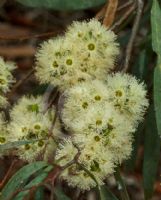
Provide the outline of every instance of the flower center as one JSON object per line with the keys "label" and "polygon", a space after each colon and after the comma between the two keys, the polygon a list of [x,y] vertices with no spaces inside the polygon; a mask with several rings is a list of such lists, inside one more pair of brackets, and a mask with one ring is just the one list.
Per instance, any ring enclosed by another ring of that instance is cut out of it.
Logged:
{"label": "flower center", "polygon": [[6,139],[4,137],[0,137],[0,143],[5,143]]}
{"label": "flower center", "polygon": [[85,110],[88,106],[88,103],[86,102],[85,101],[82,105],[82,106]]}
{"label": "flower center", "polygon": [[100,137],[99,136],[95,136],[94,139],[96,142],[100,141]]}
{"label": "flower center", "polygon": [[91,43],[89,45],[88,43],[88,48],[91,52],[92,51],[95,49],[95,45]]}
{"label": "flower center", "polygon": [[1,78],[0,78],[0,84],[3,85],[7,82],[3,79]]}
{"label": "flower center", "polygon": [[44,141],[42,140],[41,139],[38,143],[38,146],[41,147],[44,145]]}
{"label": "flower center", "polygon": [[62,66],[60,70],[60,75],[63,75],[67,73],[67,69],[66,68]]}
{"label": "flower center", "polygon": [[29,150],[30,149],[30,145],[28,144],[25,145],[25,150]]}
{"label": "flower center", "polygon": [[66,62],[67,65],[72,65],[73,62],[72,59],[67,59]]}
{"label": "flower center", "polygon": [[101,125],[102,124],[102,120],[97,120],[96,123],[96,125]]}
{"label": "flower center", "polygon": [[59,66],[57,62],[58,61],[54,61],[52,65],[53,65],[54,68],[57,68]]}
{"label": "flower center", "polygon": [[33,105],[28,105],[27,107],[28,111],[30,111],[38,113],[39,112],[39,108],[38,104],[31,104]]}
{"label": "flower center", "polygon": [[117,97],[121,97],[123,94],[121,90],[117,90],[115,93],[115,94]]}
{"label": "flower center", "polygon": [[101,98],[98,94],[96,97],[95,95],[95,100],[98,101],[102,100],[101,99]]}
{"label": "flower center", "polygon": [[41,129],[41,126],[37,124],[34,126],[34,129],[39,130]]}

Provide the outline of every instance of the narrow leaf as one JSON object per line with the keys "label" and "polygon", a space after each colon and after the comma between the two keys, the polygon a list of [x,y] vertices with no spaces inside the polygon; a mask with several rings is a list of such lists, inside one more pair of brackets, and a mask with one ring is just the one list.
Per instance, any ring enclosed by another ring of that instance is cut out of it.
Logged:
{"label": "narrow leaf", "polygon": [[13,199],[16,200],[23,200],[26,195],[28,195],[29,191],[29,189],[35,186],[35,187],[37,186],[38,188],[38,184],[42,183],[48,175],[48,171],[49,173],[53,168],[53,166],[48,166],[48,167],[42,170],[41,171],[37,177],[36,177],[27,184],[27,185],[23,188],[27,190],[22,192],[21,192]]}
{"label": "narrow leaf", "polygon": [[119,168],[117,168],[114,175],[115,175],[115,178],[117,182],[118,186],[118,190],[120,191],[121,197],[121,198],[126,200],[130,200],[129,197],[126,187],[126,186],[122,177],[120,173],[120,172]]}
{"label": "narrow leaf", "polygon": [[161,10],[159,5],[158,0],[153,0],[153,3],[151,13],[151,18],[152,34],[152,46],[154,51],[159,55],[161,55],[161,33],[160,35],[161,31]]}
{"label": "narrow leaf", "polygon": [[107,199],[112,200],[118,200],[118,198],[111,192],[110,192],[106,186],[102,186],[100,189],[100,200],[109,200]]}
{"label": "narrow leaf", "polygon": [[158,135],[157,132],[156,122],[155,117],[154,106],[151,106],[149,110],[149,111],[146,124],[145,137],[144,152],[143,171],[143,178],[144,190],[145,198],[146,200],[151,199],[151,198],[153,194],[154,185],[156,177],[157,170],[159,162],[160,156],[160,140]]}
{"label": "narrow leaf", "polygon": [[39,140],[33,140],[27,141],[21,140],[23,141],[18,141],[6,143],[7,144],[0,145],[0,152],[4,152],[6,150],[13,149],[11,148],[16,148],[23,145],[31,143],[38,141]]}
{"label": "narrow leaf", "polygon": [[10,198],[10,197],[17,189],[22,188],[22,187],[25,183],[30,177],[32,175],[36,172],[45,167],[49,165],[47,163],[42,161],[37,161],[39,162],[32,163],[25,166],[18,171],[8,182],[2,190],[1,193],[0,199],[6,199]]}
{"label": "narrow leaf", "polygon": [[152,35],[152,44],[153,50],[157,53],[158,57],[157,65],[154,71],[154,102],[156,118],[158,133],[161,136],[161,98],[161,10],[159,6],[159,4],[157,0],[153,0],[153,4],[151,13],[151,17]]}

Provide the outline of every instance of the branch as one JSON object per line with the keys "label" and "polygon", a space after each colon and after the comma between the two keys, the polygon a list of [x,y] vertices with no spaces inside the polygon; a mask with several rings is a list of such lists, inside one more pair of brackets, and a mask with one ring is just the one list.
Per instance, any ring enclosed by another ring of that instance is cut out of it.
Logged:
{"label": "branch", "polygon": [[115,16],[118,4],[118,0],[109,0],[108,3],[109,1],[106,11],[105,16],[103,22],[103,23],[106,27],[110,27],[112,25],[115,18]]}
{"label": "branch", "polygon": [[81,151],[78,146],[76,146],[73,142],[74,147],[77,148],[78,152],[77,153],[73,159],[73,160],[68,163],[62,167],[62,170],[64,170],[70,166],[74,164],[78,164],[78,160],[81,154]]}
{"label": "branch", "polygon": [[26,80],[34,73],[34,69],[31,69],[26,75],[13,86],[11,91],[7,94],[7,97],[10,98],[13,94]]}
{"label": "branch", "polygon": [[[102,9],[97,12],[99,13],[96,13],[95,18],[99,20],[103,18],[106,12],[107,6],[107,4],[106,4],[101,8]],[[134,0],[130,0],[132,1],[129,1],[122,5],[117,8],[117,12],[118,12],[125,8],[129,6],[133,3]]]}
{"label": "branch", "polygon": [[119,20],[109,29],[113,30],[117,27],[121,25],[128,17],[134,10],[135,9],[135,5],[131,6]]}
{"label": "branch", "polygon": [[129,6],[133,3],[134,0],[130,0],[132,1],[128,1],[124,4],[118,7],[117,11],[120,11],[125,8]]}
{"label": "branch", "polygon": [[[69,162],[65,165],[61,167],[61,171],[60,171],[58,175],[57,173],[57,178],[61,172],[67,168],[74,164],[77,164],[78,162],[79,157],[81,153],[79,148],[74,144],[73,144],[77,149],[78,151],[76,155],[74,156],[73,160]],[[51,189],[50,200],[53,200],[54,196],[54,187],[55,179],[53,180],[52,178],[51,185]]]}
{"label": "branch", "polygon": [[105,4],[97,14],[96,12],[95,18],[98,20],[102,19],[105,14],[107,8],[107,4]]}
{"label": "branch", "polygon": [[51,95],[54,89],[54,86],[53,85],[49,85],[46,90],[43,96],[43,100],[45,107],[43,113],[46,114],[44,113],[48,110],[49,106],[49,103],[48,102]]}
{"label": "branch", "polygon": [[123,72],[127,72],[129,67],[129,64],[130,60],[133,47],[134,43],[138,30],[140,22],[143,9],[143,0],[137,0],[137,12],[133,26],[132,31],[132,33],[127,46],[126,53],[125,61],[124,65]]}
{"label": "branch", "polygon": [[44,38],[48,37],[55,36],[61,32],[59,31],[51,31],[53,32],[48,32],[40,34],[33,35],[25,36],[12,37],[0,36],[0,40],[13,41],[22,41],[31,39],[36,38]]}

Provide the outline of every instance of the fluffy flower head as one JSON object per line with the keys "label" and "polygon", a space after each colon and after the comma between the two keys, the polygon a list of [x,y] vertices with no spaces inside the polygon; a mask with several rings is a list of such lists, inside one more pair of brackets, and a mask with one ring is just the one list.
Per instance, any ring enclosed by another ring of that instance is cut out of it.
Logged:
{"label": "fluffy flower head", "polygon": [[[103,185],[103,180],[113,172],[114,165],[112,161],[112,155],[108,149],[101,145],[102,141],[97,139],[97,134],[91,134],[86,136],[84,135],[79,134],[74,136],[73,141],[71,140],[72,139],[67,139],[61,144],[56,153],[56,160],[58,160],[58,163],[62,166],[66,164],[70,161],[74,159],[75,155],[78,153],[78,149],[75,146],[76,145],[81,151],[80,155],[78,159],[78,162],[92,174],[94,175],[99,185]],[[82,190],[88,190],[91,188],[96,186],[95,182],[88,173],[81,168],[78,164],[73,164],[61,173],[61,178],[67,181],[70,186],[74,187],[78,187]],[[72,144],[74,140],[75,145]]]}
{"label": "fluffy flower head", "polygon": [[131,120],[131,122],[135,124],[142,119],[145,112],[148,106],[148,101],[146,97],[146,91],[145,86],[143,83],[139,83],[139,81],[134,77],[127,74],[117,73],[108,76],[107,82],[109,93],[109,102],[111,102],[117,110]]}
{"label": "fluffy flower head", "polygon": [[66,36],[72,45],[73,43],[73,48],[77,53],[78,59],[82,60],[81,65],[81,69],[82,71],[86,71],[93,76],[95,76],[98,78],[102,78],[106,76],[108,71],[114,67],[115,59],[119,52],[118,47],[118,43],[114,40],[116,40],[116,38],[115,34],[111,31],[106,29],[100,22],[95,19],[91,19],[93,20],[80,22],[75,22],[70,26],[69,27],[66,33]]}
{"label": "fluffy flower head", "polygon": [[95,80],[96,81],[87,82],[77,85],[66,91],[64,95],[65,97],[64,105],[62,110],[61,117],[66,129],[71,131],[74,135],[83,134],[90,135],[97,132],[99,138],[101,137],[104,142],[104,146],[108,147],[115,156],[114,157],[115,163],[122,163],[122,161],[128,158],[130,154],[132,149],[131,147],[133,135],[132,134],[135,130],[130,122],[124,115],[120,114],[110,102],[109,99],[110,98],[108,89],[108,85],[101,81]]}
{"label": "fluffy flower head", "polygon": [[[19,156],[23,159],[29,161],[29,162],[35,160],[43,151],[44,155],[48,153],[48,148],[46,148],[46,145],[50,147],[53,146],[53,152],[55,147],[54,141],[49,136],[49,130],[51,126],[53,119],[55,115],[55,108],[48,110],[45,114],[41,111],[43,111],[43,104],[42,97],[38,96],[40,97],[24,97],[15,105],[11,111],[11,121],[8,127],[8,128],[10,135],[10,140],[12,141],[27,140],[34,140],[36,141],[25,145],[21,147],[17,150]],[[60,125],[58,121],[56,121],[55,127],[52,133],[54,138],[55,137],[59,137],[60,131]]]}
{"label": "fluffy flower head", "polygon": [[74,22],[69,28],[66,33],[64,37],[60,37],[44,42],[39,49],[36,55],[36,75],[38,79],[41,83],[50,83],[54,85],[54,86],[58,86],[61,91],[77,83],[88,80],[96,79],[104,79],[110,69],[114,67],[115,58],[118,54],[118,45],[115,41],[116,37],[112,31],[108,31],[96,20],[92,20],[88,22]]}

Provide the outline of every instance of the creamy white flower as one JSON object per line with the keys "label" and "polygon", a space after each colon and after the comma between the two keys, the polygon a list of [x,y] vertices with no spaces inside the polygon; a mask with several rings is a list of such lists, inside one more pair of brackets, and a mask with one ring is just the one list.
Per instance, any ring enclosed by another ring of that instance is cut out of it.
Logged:
{"label": "creamy white flower", "polygon": [[106,29],[100,22],[95,19],[91,19],[93,20],[80,22],[75,22],[70,26],[69,27],[66,33],[66,37],[73,46],[73,48],[77,53],[78,59],[82,60],[81,69],[82,71],[86,71],[87,72],[93,76],[101,79],[105,77],[110,69],[114,68],[115,59],[119,52],[118,47],[118,43],[116,42],[116,38],[115,34],[111,31]]}
{"label": "creamy white flower", "polygon": [[29,140],[36,140],[35,142],[28,144],[25,145],[21,147],[17,150],[17,152],[20,158],[26,160],[30,162],[34,160],[39,159],[39,156],[44,155],[44,157],[47,157],[48,149],[48,144],[50,144],[50,153],[51,151],[51,144],[53,144],[53,152],[55,149],[54,141],[52,137],[56,137],[55,138],[59,137],[60,131],[60,125],[58,119],[57,120],[55,124],[54,128],[50,134],[50,130],[55,114],[55,108],[49,109],[44,115],[43,111],[42,113],[44,105],[43,107],[42,97],[38,96],[40,97],[24,97],[18,101],[18,102],[13,108],[11,111],[11,121],[9,125],[8,124],[8,128],[10,135],[10,141]]}
{"label": "creamy white flower", "polygon": [[63,89],[67,88],[71,85],[72,85],[80,79],[83,74],[83,78],[85,78],[83,72],[79,72],[78,66],[80,65],[79,59],[77,59],[77,58],[74,51],[73,51],[72,47],[63,37],[59,37],[59,38],[52,39],[42,44],[36,55],[36,61],[37,59],[36,66],[36,75],[40,82],[43,83],[50,83],[54,85],[59,87],[59,89]]}
{"label": "creamy white flower", "polygon": [[105,104],[108,104],[108,111],[105,113],[110,115],[110,114],[113,110],[112,111],[113,108],[107,101],[109,97],[108,92],[106,86],[103,82],[97,80],[91,81],[90,81],[78,84],[79,85],[74,86],[66,91],[64,94],[65,102],[63,106],[62,115],[62,119],[66,127],[76,132],[81,132],[85,129],[87,129],[91,122],[92,117],[93,121],[94,124],[94,120],[92,116],[96,109],[94,108],[99,107],[98,110],[103,109]]}
{"label": "creamy white flower", "polygon": [[104,143],[103,145],[111,151],[114,156],[114,161],[116,164],[121,163],[128,158],[132,151],[131,144],[132,146],[133,132],[136,130],[130,120],[116,109],[114,105],[110,103],[110,98],[108,85],[101,81],[95,80],[96,81],[87,82],[77,85],[68,90],[64,94],[64,99],[65,97],[63,108],[61,113],[61,117],[66,129],[73,133],[75,135],[79,134],[83,134],[90,135],[96,133],[103,139]]}
{"label": "creamy white flower", "polygon": [[[58,163],[62,166],[63,166],[69,162],[74,159],[75,155],[77,155],[78,151],[78,149],[74,146],[76,145],[81,151],[80,155],[78,158],[78,163],[82,165],[85,168],[92,174],[93,174],[97,181],[99,185],[103,185],[103,180],[108,176],[113,173],[114,165],[113,161],[112,160],[112,155],[110,151],[102,145],[101,136],[99,140],[99,138],[97,134],[93,134],[87,135],[78,134],[74,136],[73,140],[73,142],[71,138],[65,140],[58,149],[56,153],[56,159]],[[77,164],[73,164],[63,171],[61,175],[61,178],[67,181],[70,186],[74,187],[78,187],[82,190],[88,190],[91,188],[96,186],[96,183],[90,175]]]}
{"label": "creamy white flower", "polygon": [[41,113],[43,112],[45,108],[42,96],[38,96],[36,97],[29,95],[31,96],[24,96],[18,100],[18,102],[13,106],[12,111],[10,114],[12,119],[16,118],[20,118],[20,119],[27,113]]}
{"label": "creamy white flower", "polygon": [[140,83],[136,78],[130,75],[121,73],[117,73],[115,74],[109,75],[107,80],[109,95],[109,102],[111,102],[117,110],[128,118],[129,121],[130,119],[132,123],[136,124],[141,120],[142,120],[144,114],[148,106],[148,101],[146,97],[147,93],[144,83]]}
{"label": "creamy white flower", "polygon": [[[36,55],[36,76],[41,83],[50,83],[59,88],[59,90],[63,90],[83,81],[96,79],[105,79],[107,73],[110,69],[114,67],[114,63],[115,59],[118,54],[118,45],[115,41],[116,37],[112,31],[108,31],[96,20],[92,20],[88,22],[76,22],[71,25],[66,33],[64,37],[60,37],[53,39],[51,39],[43,43],[39,49]],[[81,32],[81,38],[79,35],[79,32]],[[83,31],[83,38],[82,36]]]}

